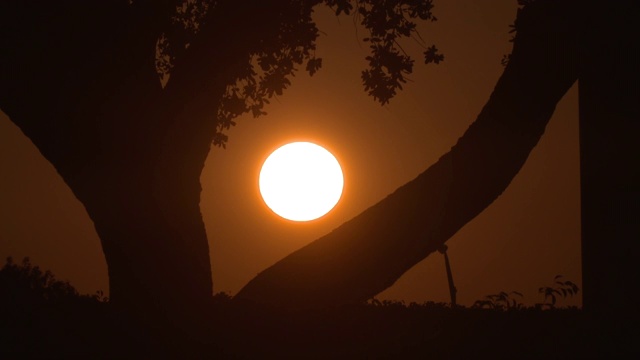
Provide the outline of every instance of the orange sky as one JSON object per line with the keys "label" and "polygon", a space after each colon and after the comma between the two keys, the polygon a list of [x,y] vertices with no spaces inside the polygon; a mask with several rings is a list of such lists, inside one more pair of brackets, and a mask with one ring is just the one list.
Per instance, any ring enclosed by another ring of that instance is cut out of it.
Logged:
{"label": "orange sky", "polygon": [[[350,18],[342,17],[338,20],[322,7],[316,17],[320,29],[326,33],[318,40],[318,55],[324,58],[322,70],[312,77],[300,72],[292,81],[293,86],[267,108],[268,115],[257,120],[245,115],[229,133],[228,149],[212,148],[201,178],[203,188],[201,208],[210,241],[215,291],[234,293],[261,270],[363,211],[420,173],[451,148],[480,111],[502,71],[500,60],[510,49],[508,26],[515,19],[516,0],[468,1],[436,0],[434,10],[439,22],[419,26],[426,43],[434,42],[445,55],[444,64],[424,66],[418,61],[406,87],[388,106],[381,107],[363,92],[359,75],[366,65],[367,46],[361,42]],[[579,180],[577,90],[575,85],[559,104],[543,138],[505,194],[447,242],[460,304],[470,305],[487,294],[515,290],[524,293],[526,304],[540,302],[537,287],[550,284],[557,273],[581,285],[580,260]],[[4,114],[0,115],[0,256],[31,257],[33,262],[72,282],[82,293],[107,289],[106,267],[98,238],[87,214],[55,171]],[[278,218],[262,202],[257,187],[259,167],[267,155],[282,144],[297,140],[313,141],[334,152],[345,172],[345,191],[337,207],[322,219],[303,224]],[[443,257],[435,253],[407,273],[379,298],[413,301],[449,301]],[[403,47],[420,57],[419,48],[407,42]],[[580,296],[562,304],[580,304]]]}

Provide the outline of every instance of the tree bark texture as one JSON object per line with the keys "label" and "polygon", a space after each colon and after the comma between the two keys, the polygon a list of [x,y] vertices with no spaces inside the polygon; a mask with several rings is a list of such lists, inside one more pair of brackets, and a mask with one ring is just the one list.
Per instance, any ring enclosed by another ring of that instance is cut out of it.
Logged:
{"label": "tree bark texture", "polygon": [[518,30],[511,59],[488,101],[475,121],[452,149],[418,177],[362,213],[325,236],[298,250],[259,274],[238,293],[235,298],[294,308],[321,307],[364,301],[391,286],[401,275],[440,247],[448,239],[495,200],[506,188],[522,166],[542,135],[557,103],[577,79],[577,50],[576,17],[569,2],[540,1],[526,7],[519,15],[516,25]]}

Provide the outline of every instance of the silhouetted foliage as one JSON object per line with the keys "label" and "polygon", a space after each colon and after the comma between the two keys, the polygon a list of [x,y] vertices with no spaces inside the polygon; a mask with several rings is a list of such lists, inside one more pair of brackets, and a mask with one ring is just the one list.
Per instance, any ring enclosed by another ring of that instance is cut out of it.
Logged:
{"label": "silhouetted foliage", "polygon": [[[402,301],[372,299],[366,303],[308,311],[293,311],[246,302],[231,301],[232,297],[226,293],[217,293],[205,311],[200,314],[199,321],[186,328],[171,327],[157,318],[140,323],[113,310],[110,305],[93,296],[78,296],[69,283],[58,285],[51,271],[43,271],[26,260],[18,265],[9,260],[0,272],[3,283],[2,294],[15,292],[15,288],[7,288],[6,284],[21,284],[18,288],[40,289],[45,288],[65,289],[56,296],[41,297],[42,302],[25,304],[4,304],[0,308],[0,358],[63,358],[67,359],[160,358],[294,358],[317,359],[392,358],[543,358],[550,356],[568,358],[594,357],[620,354],[631,346],[630,338],[617,338],[615,346],[589,326],[583,313],[574,308],[545,311],[539,308],[518,306],[508,300],[512,294],[503,293],[494,299],[503,306],[482,309],[431,302],[406,304]],[[84,300],[70,303],[56,300],[66,296]],[[557,278],[558,286],[572,286]]]}
{"label": "silhouetted foliage", "polygon": [[[301,65],[312,76],[322,67],[322,59],[315,56],[316,42],[319,31],[311,16],[315,5],[324,4],[334,10],[336,15],[350,15],[369,32],[369,36],[362,38],[365,43],[369,43],[371,54],[366,57],[369,67],[361,73],[365,91],[381,104],[387,104],[406,81],[406,76],[412,73],[414,60],[405,52],[399,42],[404,38],[411,38],[425,48],[423,62],[439,64],[445,58],[434,45],[427,46],[418,33],[415,20],[432,21],[438,20],[432,13],[433,5],[431,0],[422,1],[400,0],[382,2],[373,0],[298,0],[281,9],[279,27],[273,38],[265,38],[257,48],[247,48],[247,62],[238,68],[232,84],[228,86],[225,95],[220,99],[216,118],[218,131],[214,139],[214,144],[224,147],[228,138],[223,132],[235,124],[235,118],[247,112],[256,117],[266,114],[265,107],[273,96],[281,95],[291,84],[291,79]],[[174,64],[185,52],[205,21],[205,15],[210,9],[215,12],[215,4],[207,1],[188,0],[176,7],[177,11],[172,17],[172,26],[158,39],[158,52],[156,58],[156,68],[163,81],[169,80]]]}
{"label": "silhouetted foliage", "polygon": [[[577,294],[580,288],[573,282],[568,280],[562,281],[562,275],[557,275],[554,279],[554,285],[550,286],[540,287],[538,292],[544,296],[543,302],[535,304],[534,308],[539,309],[555,309],[558,298],[564,298]],[[475,301],[471,308],[499,310],[507,310],[522,309],[526,308],[521,302],[517,301],[516,296],[522,300],[524,294],[514,291],[508,293],[503,291],[496,294],[487,295],[484,299]]]}
{"label": "silhouetted foliage", "polygon": [[8,302],[9,297],[11,302],[39,302],[68,300],[79,296],[78,292],[69,282],[57,280],[49,270],[43,271],[37,266],[33,266],[28,257],[24,258],[21,264],[14,263],[12,257],[7,257],[6,263],[0,271],[0,296],[4,297],[3,302]]}
{"label": "silhouetted foliage", "polygon": [[28,258],[24,258],[21,263],[15,263],[10,256],[0,271],[0,347],[0,358],[79,358],[85,356],[93,358],[113,358],[114,352],[107,347],[108,342],[117,339],[114,335],[118,332],[122,335],[119,340],[126,339],[126,329],[117,329],[116,322],[120,320],[112,315],[102,291],[92,296],[80,294],[69,282],[57,280],[53,273],[32,264]]}
{"label": "silhouetted foliage", "polygon": [[477,308],[486,308],[494,310],[506,310],[519,309],[523,307],[523,304],[517,301],[517,300],[514,296],[522,298],[524,296],[520,293],[515,291],[508,293],[503,291],[496,294],[488,295],[482,300],[478,300],[474,303],[472,307]]}
{"label": "silhouetted foliage", "polygon": [[[517,15],[515,20],[513,24],[509,25],[509,33],[514,35],[509,39],[509,42],[514,42],[517,30],[517,21],[518,17],[521,13],[523,7],[532,4],[537,0],[517,0],[519,7],[517,11]],[[507,66],[511,58],[511,54],[504,54],[501,60],[501,66]]]}
{"label": "silhouetted foliage", "polygon": [[555,308],[558,298],[565,298],[569,296],[572,296],[578,293],[579,288],[576,284],[568,280],[562,281],[562,275],[558,275],[554,277],[554,285],[550,286],[540,287],[538,292],[544,295],[544,302],[537,305],[541,307]]}

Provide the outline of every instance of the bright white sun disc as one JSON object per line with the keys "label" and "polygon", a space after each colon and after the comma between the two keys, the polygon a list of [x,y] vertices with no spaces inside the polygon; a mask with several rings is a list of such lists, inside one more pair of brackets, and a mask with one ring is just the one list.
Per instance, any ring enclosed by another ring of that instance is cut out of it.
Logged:
{"label": "bright white sun disc", "polygon": [[267,206],[278,215],[284,218],[295,221],[307,221],[319,218],[331,210],[338,202],[342,193],[344,182],[342,170],[337,160],[329,151],[318,145],[308,142],[295,142],[284,145],[273,152],[264,163],[260,172],[259,183],[260,192]]}

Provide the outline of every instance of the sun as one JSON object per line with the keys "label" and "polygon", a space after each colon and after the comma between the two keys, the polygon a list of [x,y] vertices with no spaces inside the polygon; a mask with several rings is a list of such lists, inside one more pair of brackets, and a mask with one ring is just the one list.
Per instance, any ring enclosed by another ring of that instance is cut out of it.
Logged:
{"label": "sun", "polygon": [[340,165],[335,157],[325,148],[310,142],[293,142],[276,149],[266,160],[261,169],[259,179],[259,188],[263,199],[268,207],[279,216],[294,221],[308,221],[316,219],[328,213],[338,202],[342,194],[344,183],[343,173]]}

